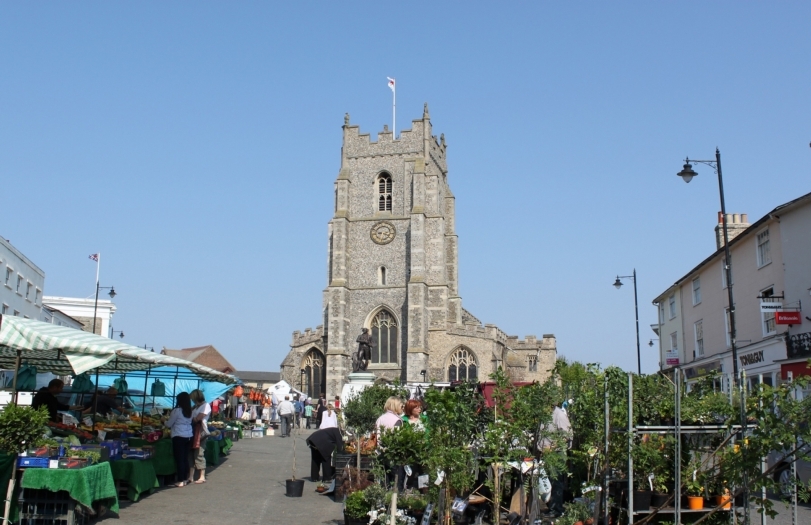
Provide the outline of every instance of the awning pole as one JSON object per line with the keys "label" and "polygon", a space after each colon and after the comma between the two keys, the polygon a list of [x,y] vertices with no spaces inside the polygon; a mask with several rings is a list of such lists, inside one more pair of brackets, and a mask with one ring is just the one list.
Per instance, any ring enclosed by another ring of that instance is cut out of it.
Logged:
{"label": "awning pole", "polygon": [[99,388],[99,366],[95,370],[95,393],[93,399],[93,413],[92,417],[94,422],[96,421],[95,417],[97,413],[98,398],[100,393]]}
{"label": "awning pole", "polygon": [[[151,363],[147,370],[145,375],[145,379],[143,395],[143,400],[141,416],[141,433],[143,434],[144,419],[147,394],[147,386],[148,382],[149,374],[151,370]],[[154,399],[153,401],[153,407],[154,405]]]}
{"label": "awning pole", "polygon": [[177,378],[179,373],[179,366],[176,366],[176,372],[174,377],[173,386],[173,394],[176,400],[178,394],[176,391]]}
{"label": "awning pole", "polygon": [[13,382],[12,386],[14,394],[14,402],[16,406],[18,400],[17,383],[18,376],[21,363],[21,355],[22,351],[19,349],[16,350],[15,369],[15,373],[13,378]]}

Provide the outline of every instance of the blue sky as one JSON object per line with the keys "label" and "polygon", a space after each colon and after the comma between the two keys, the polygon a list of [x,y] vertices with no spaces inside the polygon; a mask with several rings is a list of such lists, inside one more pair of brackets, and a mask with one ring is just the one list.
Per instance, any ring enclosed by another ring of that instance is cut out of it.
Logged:
{"label": "blue sky", "polygon": [[345,111],[364,132],[376,133],[392,120],[387,75],[398,81],[398,129],[407,129],[428,101],[435,133],[445,133],[460,237],[460,290],[466,309],[513,335],[555,333],[561,355],[582,361],[636,368],[632,286],[614,290],[614,276],[638,271],[643,372],[656,370],[659,356],[646,345],[657,316],[651,300],[712,251],[719,191],[708,167],[688,186],[675,176],[684,157],[709,158],[721,147],[728,211],[757,218],[779,204],[811,191],[811,37],[811,4],[804,2],[419,2],[348,3],[216,2],[5,2],[0,5],[0,179],[3,189],[0,233],[45,270],[47,295],[91,296],[96,268],[87,255],[102,252],[101,284],[117,289],[115,325],[132,345],[175,348],[214,344],[241,370],[277,370],[289,347],[291,332],[320,324],[321,293],[326,284],[326,239]]}

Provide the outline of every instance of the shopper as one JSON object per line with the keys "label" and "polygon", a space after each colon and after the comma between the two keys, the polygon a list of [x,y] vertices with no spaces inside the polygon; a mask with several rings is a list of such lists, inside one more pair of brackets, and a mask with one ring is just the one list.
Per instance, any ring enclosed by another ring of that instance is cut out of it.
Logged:
{"label": "shopper", "polygon": [[336,395],[333,403],[334,407],[336,410],[340,410],[341,406],[340,396],[338,396]]}
{"label": "shopper", "polygon": [[[552,405],[552,419],[549,425],[542,424],[539,431],[543,437],[538,444],[538,448],[542,451],[542,455],[556,453],[567,454],[572,442],[572,434],[571,425],[567,413],[557,404]],[[558,517],[564,512],[563,503],[565,472],[561,472],[556,478],[551,479],[552,491],[548,507],[549,514],[554,517]],[[556,439],[552,438],[557,434]]]}
{"label": "shopper", "polygon": [[278,412],[281,422],[281,437],[289,437],[294,415],[294,407],[290,400],[290,395],[284,397],[283,401],[279,403]]}
{"label": "shopper", "polygon": [[338,428],[338,424],[337,415],[332,404],[331,403],[327,405],[327,410],[323,413],[321,423],[318,429],[333,428]]}
{"label": "shopper", "polygon": [[189,467],[189,480],[194,480],[195,469],[199,470],[200,474],[198,479],[193,482],[196,484],[201,484],[206,482],[206,462],[205,455],[206,443],[209,435],[208,426],[208,422],[211,412],[211,406],[205,401],[203,392],[197,388],[191,392],[190,399],[195,404],[192,412],[193,438]]}
{"label": "shopper", "polygon": [[406,402],[404,412],[402,419],[416,430],[425,430],[425,425],[422,416],[422,402],[419,400],[413,399]]}
{"label": "shopper", "polygon": [[192,409],[190,395],[186,392],[181,392],[176,399],[176,406],[169,415],[168,420],[164,423],[171,431],[174,458],[176,465],[176,473],[177,480],[176,487],[183,487],[191,481],[188,478],[184,479],[189,473],[189,459],[191,440],[193,435],[192,426]]}
{"label": "shopper", "polygon": [[316,410],[316,428],[320,428],[321,421],[324,413],[326,409],[326,403],[323,396],[319,398],[318,404]]}
{"label": "shopper", "polygon": [[123,414],[128,414],[133,412],[123,407],[122,403],[117,398],[118,392],[117,388],[110,386],[103,394],[97,391],[88,403],[85,404],[82,414],[90,414],[95,412],[103,416],[113,413],[119,412]]}
{"label": "shopper", "polygon": [[403,423],[401,416],[403,412],[403,402],[399,397],[393,396],[388,398],[384,406],[386,412],[377,419],[375,426],[378,434],[382,428],[390,429],[401,426]]}
{"label": "shopper", "polygon": [[340,431],[336,428],[328,428],[319,430],[310,435],[306,442],[311,449],[311,481],[327,481],[333,478],[334,474],[334,469],[331,461],[333,452],[338,448],[339,450],[343,447],[343,442]]}
{"label": "shopper", "polygon": [[295,396],[293,404],[294,406],[294,424],[297,428],[301,429],[301,420],[303,412],[303,405],[298,396]]}
{"label": "shopper", "polygon": [[304,414],[305,428],[310,430],[311,424],[313,413],[313,407],[311,402],[311,398],[308,398],[305,402],[304,410]]}

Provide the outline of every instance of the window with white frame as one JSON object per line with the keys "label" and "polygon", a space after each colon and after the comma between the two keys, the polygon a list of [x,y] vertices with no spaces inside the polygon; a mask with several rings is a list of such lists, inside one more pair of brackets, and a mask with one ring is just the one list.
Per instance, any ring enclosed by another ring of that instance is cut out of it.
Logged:
{"label": "window with white frame", "polygon": [[700,357],[704,355],[703,327],[703,320],[699,320],[694,323],[695,345],[695,357]]}
{"label": "window with white frame", "polygon": [[17,277],[16,292],[18,295],[22,295],[21,288],[22,290],[23,277],[19,275]]}
{"label": "window with white frame", "polygon": [[670,320],[676,317],[676,305],[675,294],[671,294],[668,299]]}
{"label": "window with white frame", "polygon": [[670,334],[670,350],[677,353],[678,351],[678,332],[674,332]]}
{"label": "window with white frame", "polygon": [[9,310],[9,305],[8,305],[4,303],[2,305],[2,313],[3,315],[7,315]]}
{"label": "window with white frame", "polygon": [[[775,313],[773,312],[767,312],[761,313],[762,319],[763,336],[773,335],[776,331],[775,320]],[[764,290],[762,290],[760,296],[762,301],[769,302],[769,298],[774,296],[773,286]]]}
{"label": "window with white frame", "polygon": [[757,259],[758,267],[761,267],[771,262],[770,252],[769,231],[770,230],[766,229],[757,234]]}
{"label": "window with white frame", "polygon": [[693,305],[697,305],[697,304],[701,303],[701,290],[700,277],[696,277],[692,282],[692,291]]}
{"label": "window with white frame", "polygon": [[41,304],[42,292],[39,288],[37,288],[35,294],[35,303],[36,305],[40,305]]}
{"label": "window with white frame", "polygon": [[[721,279],[722,283],[722,287],[725,288],[727,287],[727,281],[726,262],[726,258],[722,258],[721,273],[722,271]],[[731,276],[732,278],[732,282],[734,286],[734,276]],[[730,271],[730,275],[731,275],[731,269]],[[730,255],[730,259],[731,261],[731,257]]]}
{"label": "window with white frame", "polygon": [[11,267],[7,267],[6,270],[5,281],[5,285],[9,287],[11,286],[11,277],[13,273],[13,269]]}
{"label": "window with white frame", "polygon": [[33,286],[34,285],[30,282],[28,282],[26,288],[25,298],[29,300],[30,300],[31,296],[31,293]]}
{"label": "window with white frame", "polygon": [[13,315],[18,317],[20,316],[20,312],[18,310],[14,310],[13,313]]}

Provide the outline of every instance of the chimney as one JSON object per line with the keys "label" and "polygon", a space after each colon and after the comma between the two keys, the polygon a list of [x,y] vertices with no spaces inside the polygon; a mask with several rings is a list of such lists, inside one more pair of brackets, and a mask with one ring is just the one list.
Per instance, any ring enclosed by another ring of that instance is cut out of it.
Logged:
{"label": "chimney", "polygon": [[[728,237],[729,241],[731,241],[750,226],[747,214],[727,214],[726,217]],[[723,216],[720,211],[718,214],[718,222],[715,228],[716,238],[716,244],[718,249],[724,246],[723,229]]]}

